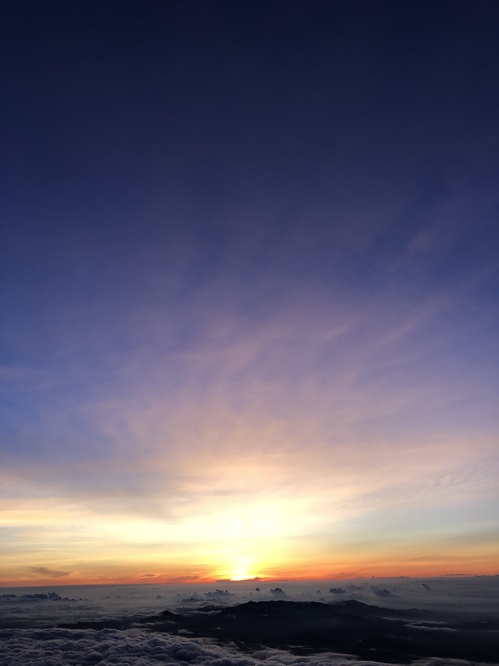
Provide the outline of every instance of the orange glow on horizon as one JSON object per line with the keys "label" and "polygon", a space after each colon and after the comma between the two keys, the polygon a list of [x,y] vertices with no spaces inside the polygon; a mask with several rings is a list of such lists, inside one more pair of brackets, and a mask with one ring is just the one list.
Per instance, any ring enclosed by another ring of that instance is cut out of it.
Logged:
{"label": "orange glow on horizon", "polygon": [[374,562],[350,568],[344,567],[334,567],[325,563],[316,567],[311,571],[310,567],[299,565],[267,568],[261,572],[243,566],[230,570],[219,569],[199,571],[195,573],[183,573],[176,570],[160,573],[138,574],[122,564],[106,568],[106,572],[100,573],[90,571],[72,574],[59,578],[40,575],[13,575],[7,579],[0,580],[0,587],[61,587],[81,585],[120,585],[135,584],[198,585],[217,584],[224,583],[298,581],[302,582],[364,579],[375,578],[436,578],[457,575],[469,576],[482,575],[491,576],[498,575],[497,560],[490,557],[482,560],[471,558],[467,561],[461,559],[451,562],[426,561],[416,564]]}

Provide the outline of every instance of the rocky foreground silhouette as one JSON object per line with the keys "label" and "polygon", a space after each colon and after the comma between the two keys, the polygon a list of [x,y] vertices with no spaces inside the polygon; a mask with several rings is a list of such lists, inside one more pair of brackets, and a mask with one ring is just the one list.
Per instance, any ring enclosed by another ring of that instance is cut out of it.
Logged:
{"label": "rocky foreground silhouette", "polygon": [[63,626],[67,628],[95,628],[110,627],[124,629],[139,624],[153,631],[197,637],[208,637],[223,642],[233,642],[241,649],[249,651],[265,646],[289,650],[296,654],[308,654],[327,651],[351,654],[363,659],[397,663],[410,663],[418,658],[429,657],[453,658],[499,664],[499,620],[492,618],[482,618],[478,621],[467,621],[463,618],[448,622],[441,614],[417,609],[404,610],[378,607],[351,600],[331,604],[316,602],[298,602],[278,600],[253,602],[224,607],[209,605],[188,612],[174,613],[167,610],[153,617],[111,621],[85,622]]}

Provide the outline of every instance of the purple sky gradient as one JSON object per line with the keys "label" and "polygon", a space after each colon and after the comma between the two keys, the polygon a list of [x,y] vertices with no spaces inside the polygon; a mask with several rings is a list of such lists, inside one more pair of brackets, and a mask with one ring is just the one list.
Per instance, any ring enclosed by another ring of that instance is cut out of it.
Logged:
{"label": "purple sky gradient", "polygon": [[348,565],[361,572],[415,573],[414,557],[437,575],[465,567],[467,572],[491,573],[499,553],[497,276],[498,216],[498,7],[490,2],[215,2],[6,3],[3,24],[4,65],[2,240],[1,488],[6,548],[0,552],[6,582],[43,580],[34,567],[71,572],[74,580],[93,580],[119,570],[121,580],[150,571],[203,577],[248,568],[254,573],[312,575],[311,562],[321,575],[341,573]]}

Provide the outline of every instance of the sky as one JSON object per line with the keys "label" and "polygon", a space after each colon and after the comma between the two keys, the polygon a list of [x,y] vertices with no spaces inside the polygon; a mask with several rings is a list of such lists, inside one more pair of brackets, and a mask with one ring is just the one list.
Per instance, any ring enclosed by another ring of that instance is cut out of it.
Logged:
{"label": "sky", "polygon": [[498,323],[499,5],[485,0],[418,1],[172,0],[82,2],[7,0],[2,7],[2,148],[1,244],[0,585],[15,585],[328,578],[499,573]]}

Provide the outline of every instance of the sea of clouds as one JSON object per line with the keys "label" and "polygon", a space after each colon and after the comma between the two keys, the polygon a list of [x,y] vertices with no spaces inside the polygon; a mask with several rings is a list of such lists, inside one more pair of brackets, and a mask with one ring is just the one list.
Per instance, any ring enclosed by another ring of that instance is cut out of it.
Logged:
{"label": "sea of clouds", "polygon": [[[499,576],[491,577],[423,579],[378,579],[305,583],[281,581],[274,583],[255,581],[239,583],[220,582],[215,585],[148,585],[55,587],[47,588],[0,588],[0,665],[5,666],[63,666],[67,665],[132,666],[151,666],[181,664],[220,666],[250,666],[261,664],[268,666],[379,666],[381,662],[360,660],[350,655],[327,653],[299,657],[283,650],[267,648],[245,653],[232,644],[219,645],[212,640],[152,632],[137,624],[130,629],[104,628],[96,629],[62,628],[58,625],[76,622],[150,616],[166,609],[183,612],[209,604],[231,605],[250,600],[285,599],[296,601],[316,600],[332,602],[344,599],[353,599],[390,608],[425,608],[442,612],[444,617],[472,616],[478,618],[485,614],[499,618]],[[415,666],[471,666],[471,661],[431,658],[413,661]]]}
{"label": "sea of clouds", "polygon": [[[241,666],[258,663],[277,664],[304,663],[283,652],[269,650],[250,657],[239,655],[236,650],[230,647],[220,647],[200,639],[190,639],[165,635],[155,635],[136,629],[125,632],[112,629],[105,629],[97,631],[87,630],[46,629],[42,630],[15,631],[5,636],[0,644],[0,655],[2,662],[13,666],[31,664],[38,666],[73,664],[116,664],[140,666],[163,664],[209,664],[213,666]],[[315,663],[326,663],[325,659]]]}
{"label": "sea of clouds", "polygon": [[[139,629],[124,631],[109,629],[97,630],[44,629],[40,630],[24,630],[0,631],[0,663],[5,666],[78,666],[82,665],[97,666],[149,666],[191,664],[210,666],[327,666],[388,666],[380,662],[359,660],[351,656],[329,653],[310,656],[295,656],[285,651],[267,648],[245,655],[234,646],[219,646],[206,639],[193,639],[163,634],[151,634]],[[471,662],[451,659],[430,658],[413,662],[414,666],[472,666]],[[473,666],[480,666],[476,661]]]}

